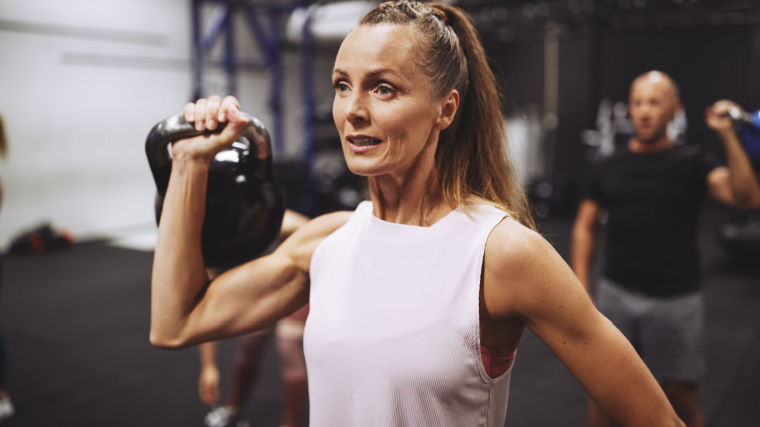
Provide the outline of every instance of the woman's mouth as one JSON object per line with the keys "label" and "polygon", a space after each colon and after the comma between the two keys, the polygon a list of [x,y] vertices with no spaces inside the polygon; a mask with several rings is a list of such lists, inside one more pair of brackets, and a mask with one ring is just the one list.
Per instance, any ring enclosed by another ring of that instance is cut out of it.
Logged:
{"label": "woman's mouth", "polygon": [[382,141],[378,139],[369,137],[361,136],[357,136],[355,137],[348,137],[347,139],[349,148],[352,152],[356,154],[360,154],[367,153],[374,150]]}
{"label": "woman's mouth", "polygon": [[353,138],[347,138],[348,142],[354,145],[362,147],[365,146],[371,146],[375,145],[380,144],[381,140],[367,137],[355,137]]}

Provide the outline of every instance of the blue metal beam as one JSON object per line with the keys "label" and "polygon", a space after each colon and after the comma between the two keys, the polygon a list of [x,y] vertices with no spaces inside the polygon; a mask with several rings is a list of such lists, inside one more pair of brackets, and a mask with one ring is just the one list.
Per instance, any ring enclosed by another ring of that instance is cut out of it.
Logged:
{"label": "blue metal beam", "polygon": [[[273,156],[276,158],[282,154],[284,143],[284,113],[283,92],[284,72],[281,54],[281,33],[280,22],[282,14],[291,12],[296,8],[309,6],[307,1],[286,2],[252,3],[242,0],[191,0],[192,10],[193,66],[193,97],[198,98],[204,95],[202,69],[204,64],[222,66],[228,82],[230,94],[236,94],[237,90],[236,74],[239,69],[266,70],[270,80],[269,107],[272,119],[272,129]],[[300,50],[302,62],[301,66],[304,115],[303,119],[304,135],[305,159],[308,165],[314,164],[313,120],[315,107],[312,79],[313,60],[311,56],[312,46],[312,39],[307,19],[302,35],[303,45]],[[262,58],[238,57],[235,52],[234,16],[240,12],[244,13],[250,30],[262,53]],[[207,30],[203,31],[201,19],[202,8],[206,3],[215,6],[215,13]],[[224,34],[223,58],[209,58],[209,53],[222,34]],[[264,26],[262,19],[268,24]]]}

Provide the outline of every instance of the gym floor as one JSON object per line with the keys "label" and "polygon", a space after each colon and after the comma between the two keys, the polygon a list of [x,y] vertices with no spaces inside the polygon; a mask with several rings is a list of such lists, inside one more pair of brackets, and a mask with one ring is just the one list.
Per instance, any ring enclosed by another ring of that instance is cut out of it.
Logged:
{"label": "gym floor", "polygon": [[[202,426],[207,409],[197,399],[198,350],[164,351],[149,346],[148,337],[152,251],[120,248],[105,242],[88,242],[57,252],[34,256],[5,256],[0,297],[0,329],[6,340],[9,353],[9,384],[17,414],[1,425],[30,427],[43,426],[146,426],[179,427]],[[702,252],[707,311],[708,373],[702,388],[702,399],[708,426],[760,426],[760,305],[760,272],[736,268],[716,242],[716,231],[726,213],[719,207],[707,204],[702,220]],[[515,361],[507,423],[511,426],[583,426],[587,394],[542,343],[527,331]],[[278,426],[280,385],[274,352],[270,345],[261,379],[245,413],[252,426]],[[567,260],[571,218],[556,218],[542,221],[541,231]],[[229,381],[228,373],[235,340],[223,341],[218,357],[226,385]]]}

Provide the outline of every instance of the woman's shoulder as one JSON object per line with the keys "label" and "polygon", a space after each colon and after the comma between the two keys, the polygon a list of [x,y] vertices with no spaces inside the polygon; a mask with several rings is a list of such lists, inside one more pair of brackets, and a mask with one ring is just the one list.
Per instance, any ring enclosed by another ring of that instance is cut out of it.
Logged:
{"label": "woman's shoulder", "polygon": [[540,256],[545,250],[554,250],[550,243],[539,233],[522,224],[510,216],[506,216],[492,231],[487,242],[486,251],[500,260],[505,261],[515,261],[536,256]]}
{"label": "woman's shoulder", "polygon": [[537,232],[523,225],[511,218],[505,218],[492,232],[486,244],[484,263],[484,286],[487,300],[496,315],[510,316],[523,314],[536,308],[536,303],[547,299],[547,294],[553,294],[561,284],[578,282],[572,271],[550,242]]}
{"label": "woman's shoulder", "polygon": [[280,245],[275,252],[286,256],[295,260],[303,268],[307,270],[312,256],[318,245],[328,236],[347,223],[353,213],[352,211],[338,211],[318,216],[301,226]]}
{"label": "woman's shoulder", "polygon": [[352,211],[337,211],[321,215],[313,219],[303,226],[299,231],[303,230],[303,236],[319,237],[323,238],[332,233],[336,230],[344,225],[351,217],[355,213]]}
{"label": "woman's shoulder", "polygon": [[527,227],[511,217],[506,217],[492,231],[487,241],[485,250],[486,274],[503,279],[509,278],[508,282],[527,280],[531,281],[539,276],[550,273],[553,268],[561,266],[564,262],[550,242],[545,239],[541,234]]}

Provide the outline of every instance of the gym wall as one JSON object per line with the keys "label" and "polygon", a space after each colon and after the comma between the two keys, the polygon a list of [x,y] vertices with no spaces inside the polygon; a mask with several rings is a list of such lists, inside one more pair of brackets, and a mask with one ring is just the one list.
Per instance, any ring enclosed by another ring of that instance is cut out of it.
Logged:
{"label": "gym wall", "polygon": [[[153,204],[155,189],[144,151],[145,138],[153,125],[167,116],[178,113],[191,96],[191,25],[189,1],[181,0],[24,0],[0,0],[0,114],[4,117],[10,154],[0,165],[0,172],[5,190],[0,213],[0,249],[5,249],[12,236],[48,220],[57,227],[70,229],[78,240],[84,240],[132,230],[154,227]],[[285,146],[281,152],[284,157],[299,156],[302,135],[300,121],[301,80],[297,53],[287,51],[284,55]],[[265,72],[238,73],[238,94],[244,109],[268,125],[271,121],[267,104],[269,89]],[[329,71],[314,77],[317,90],[321,82],[330,91]],[[255,50],[255,43],[250,41],[250,49]],[[206,83],[214,83],[212,74]]]}

